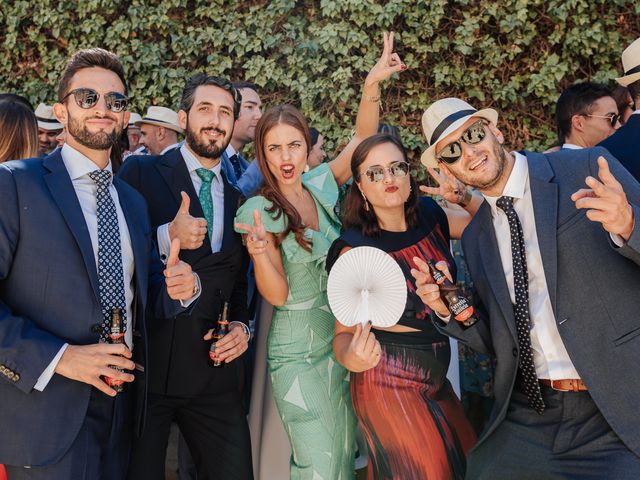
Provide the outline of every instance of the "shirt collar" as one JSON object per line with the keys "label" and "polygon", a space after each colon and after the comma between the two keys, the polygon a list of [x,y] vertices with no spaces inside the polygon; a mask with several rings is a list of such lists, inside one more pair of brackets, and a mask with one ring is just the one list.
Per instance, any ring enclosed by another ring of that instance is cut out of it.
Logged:
{"label": "shirt collar", "polygon": [[508,180],[502,193],[499,197],[484,196],[494,212],[496,209],[496,203],[500,196],[508,196],[517,199],[523,198],[527,189],[528,181],[528,166],[526,157],[522,154],[518,152],[512,152],[515,158],[514,165]]}
{"label": "shirt collar", "polygon": [[230,142],[226,148],[225,152],[228,158],[230,158],[237,153],[236,151]]}
{"label": "shirt collar", "polygon": [[[205,168],[187,147],[184,143],[180,148],[180,152],[185,161],[187,167],[190,174],[200,168]],[[221,174],[221,160],[215,166],[209,169],[216,175],[216,178],[219,178]]]}
{"label": "shirt collar", "polygon": [[[77,150],[72,147],[67,143],[65,143],[61,150],[62,159],[72,181],[87,175],[91,172],[99,169],[95,163]],[[105,169],[112,173],[112,165],[110,159]]]}
{"label": "shirt collar", "polygon": [[571,150],[583,149],[583,147],[574,144],[568,143],[564,143],[562,146],[563,149],[573,149]]}
{"label": "shirt collar", "polygon": [[634,113],[633,111],[631,115],[640,114],[640,109],[635,110]]}
{"label": "shirt collar", "polygon": [[175,143],[166,147],[161,151],[160,155],[162,155],[175,148],[176,148],[180,147],[180,143]]}

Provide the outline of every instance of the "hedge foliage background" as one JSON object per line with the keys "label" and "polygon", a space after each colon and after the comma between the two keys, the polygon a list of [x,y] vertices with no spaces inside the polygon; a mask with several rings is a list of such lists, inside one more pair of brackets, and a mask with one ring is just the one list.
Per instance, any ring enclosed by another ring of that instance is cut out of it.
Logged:
{"label": "hedge foliage background", "polygon": [[620,56],[623,49],[640,34],[640,0],[501,0],[497,1],[457,0],[389,0],[292,1],[180,0],[146,1],[89,0],[61,2],[57,0],[2,0],[0,7],[0,91],[17,91],[36,101],[52,102],[59,74],[69,54],[80,48],[97,45],[115,51],[122,59],[128,74],[136,111],[142,113],[150,103],[176,107],[186,76],[202,71],[258,83],[264,103],[289,102],[298,105],[328,140],[329,152],[348,137],[352,128],[363,77],[379,56],[382,30],[396,30],[396,49],[410,69],[383,86],[383,121],[401,126],[403,140],[417,158],[424,146],[420,129],[421,113],[434,99],[458,95],[476,106],[492,106],[502,113],[500,125],[515,148],[548,146],[555,140],[553,116],[555,102],[562,89],[577,80],[608,81],[621,72]]}

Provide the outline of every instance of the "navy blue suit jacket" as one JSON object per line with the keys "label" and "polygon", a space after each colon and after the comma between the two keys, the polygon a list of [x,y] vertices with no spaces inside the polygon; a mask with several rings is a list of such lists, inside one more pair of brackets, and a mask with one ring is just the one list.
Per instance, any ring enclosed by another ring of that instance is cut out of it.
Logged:
{"label": "navy blue suit jacket", "polygon": [[[81,345],[98,343],[99,335],[93,326],[102,322],[96,263],[86,223],[76,194],[60,153],[57,151],[45,158],[8,162],[0,165],[0,363],[3,367],[0,376],[0,464],[41,466],[56,463],[70,447],[83,424],[92,386],[55,374],[42,393],[32,388],[64,343]],[[183,308],[167,296],[162,267],[152,240],[146,204],[140,195],[124,182],[113,179],[129,230],[135,259],[134,331],[134,360],[142,366],[146,365],[144,308],[150,300],[154,311],[173,316]],[[145,375],[137,370],[133,390],[136,395],[139,424],[141,428],[146,381]]]}
{"label": "navy blue suit jacket", "polygon": [[599,146],[606,148],[636,179],[640,181],[640,114],[632,114],[629,118],[626,124],[618,129],[615,133],[600,143]]}
{"label": "navy blue suit jacket", "polygon": [[[559,333],[573,364],[588,388],[591,396],[613,430],[634,453],[640,456],[640,417],[636,414],[640,388],[640,376],[637,369],[640,347],[640,231],[638,223],[640,216],[640,184],[612,157],[602,147],[542,154],[526,152],[537,234],[547,286]],[[434,323],[445,333],[497,359],[494,386],[495,402],[491,417],[479,443],[492,433],[505,417],[516,379],[519,352],[513,308],[503,270],[492,220],[490,205],[485,201],[464,232],[462,240],[465,257],[480,300],[481,319],[469,329],[462,329],[458,322],[452,321],[445,326],[433,315]],[[601,154],[607,158],[613,174],[623,186],[634,211],[636,226],[627,244],[620,248],[615,247],[600,223],[588,220],[585,209],[577,210],[570,194],[583,187],[586,176],[597,178],[597,159]]]}

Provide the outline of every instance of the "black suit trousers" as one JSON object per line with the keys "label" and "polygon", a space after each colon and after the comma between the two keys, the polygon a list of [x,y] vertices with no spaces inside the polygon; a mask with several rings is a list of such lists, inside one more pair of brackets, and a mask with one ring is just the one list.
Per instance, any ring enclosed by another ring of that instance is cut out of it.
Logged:
{"label": "black suit trousers", "polygon": [[[253,479],[250,435],[240,390],[235,388],[224,393],[205,393],[192,396],[173,396],[162,394],[149,393],[148,399],[146,425],[143,436],[134,440],[128,478],[132,480],[165,480],[165,462],[169,433],[172,422],[176,422],[189,448],[197,468],[198,480],[249,480]],[[234,364],[229,364],[222,368],[235,368]]]}

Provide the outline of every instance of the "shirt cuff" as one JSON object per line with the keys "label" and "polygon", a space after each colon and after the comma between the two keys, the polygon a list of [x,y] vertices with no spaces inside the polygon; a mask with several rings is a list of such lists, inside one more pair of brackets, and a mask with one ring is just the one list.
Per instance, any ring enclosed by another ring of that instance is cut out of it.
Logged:
{"label": "shirt cuff", "polygon": [[63,354],[68,346],[68,343],[65,343],[60,349],[57,354],[48,366],[43,372],[38,379],[36,383],[33,388],[38,391],[42,392],[48,384],[53,376],[56,368]]}
{"label": "shirt cuff", "polygon": [[452,315],[450,313],[449,315],[445,317],[441,316],[438,312],[434,310],[435,315],[444,323],[447,324],[450,322],[451,318]]}
{"label": "shirt cuff", "polygon": [[619,248],[624,246],[626,242],[625,241],[620,235],[616,234],[610,233],[610,237],[615,246]]}
{"label": "shirt cuff", "polygon": [[180,300],[180,303],[183,308],[187,308],[197,299],[198,299],[201,293],[201,283],[198,274],[194,272],[192,272],[195,277],[196,281],[196,292],[190,299],[184,300]]}
{"label": "shirt cuff", "polygon": [[161,260],[165,265],[170,253],[171,241],[168,228],[169,224],[168,223],[162,225],[157,228],[157,240],[158,248]]}

